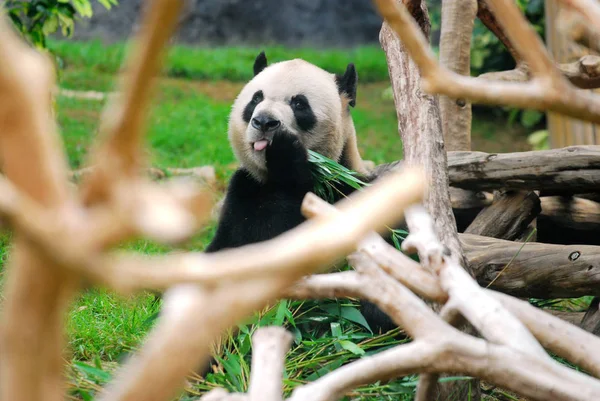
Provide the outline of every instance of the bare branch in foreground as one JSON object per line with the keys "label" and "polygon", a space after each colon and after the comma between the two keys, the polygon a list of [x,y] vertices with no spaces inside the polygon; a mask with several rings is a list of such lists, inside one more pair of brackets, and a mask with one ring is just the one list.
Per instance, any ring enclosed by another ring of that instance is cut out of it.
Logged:
{"label": "bare branch in foreground", "polygon": [[[0,400],[56,401],[63,400],[62,368],[64,344],[63,333],[63,313],[77,285],[75,280],[64,276],[53,264],[46,260],[28,244],[24,237],[17,234],[10,258],[5,268],[5,278],[3,288],[2,325],[0,333]],[[51,114],[51,91],[55,78],[50,60],[32,49],[17,35],[4,13],[0,17],[0,112],[0,157],[3,172],[18,190],[48,210],[74,217],[72,203],[68,203],[68,187],[64,178],[67,173],[67,164],[62,155],[60,138]]]}
{"label": "bare branch in foreground", "polygon": [[[582,57],[577,61],[571,63],[559,64],[557,67],[564,76],[575,86],[582,89],[594,89],[600,87],[600,57],[593,55],[587,55]],[[485,73],[477,78],[493,81],[522,82],[528,82],[532,78],[530,73],[525,64],[520,64],[515,69],[506,71]]]}
{"label": "bare branch in foreground", "polygon": [[560,0],[564,5],[569,8],[576,11],[581,16],[586,19],[591,28],[595,29],[600,34],[600,6],[597,1],[591,0]]}
{"label": "bare branch in foreground", "polygon": [[567,323],[559,318],[543,312],[528,303],[495,291],[486,290],[514,314],[531,332],[545,348],[581,367],[588,371],[596,377],[600,378],[600,338],[574,325]]}
{"label": "bare branch in foreground", "polygon": [[575,42],[600,54],[600,29],[592,24],[588,23],[582,15],[572,9],[566,8],[561,8],[555,20],[556,22],[557,29]]}
{"label": "bare branch in foreground", "polygon": [[134,179],[143,165],[143,150],[142,141],[145,130],[145,120],[154,87],[153,79],[159,72],[164,48],[176,27],[179,13],[183,4],[183,0],[155,0],[146,11],[137,42],[126,63],[125,74],[121,78],[121,91],[111,99],[105,109],[99,130],[101,141],[91,153],[90,164],[97,167],[83,184],[82,193],[86,203],[91,204],[97,201],[107,199],[113,182],[119,182],[120,178]]}
{"label": "bare branch in foreground", "polygon": [[548,357],[539,344],[523,325],[493,299],[486,295],[473,279],[458,265],[444,253],[440,246],[436,247],[430,244],[438,242],[433,231],[433,221],[421,207],[413,206],[406,210],[406,218],[410,233],[402,244],[404,250],[417,249],[422,260],[426,260],[439,276],[442,287],[447,292],[452,304],[470,323],[474,325],[485,338],[495,343],[509,345],[516,350],[542,357]]}
{"label": "bare branch in foreground", "polygon": [[249,387],[249,397],[250,401],[277,401],[282,400],[283,394],[282,384],[284,367],[285,354],[290,348],[293,337],[289,332],[282,328],[276,327],[258,329],[252,337],[252,347],[253,351],[251,367],[251,375]]}
{"label": "bare branch in foreground", "polygon": [[[367,189],[353,194],[337,204],[343,213],[315,218],[269,241],[223,251],[203,256],[211,259],[210,267],[220,279],[218,283],[213,281],[214,285],[201,288],[189,285],[179,285],[170,289],[172,305],[184,305],[167,308],[163,320],[159,322],[142,348],[123,368],[100,401],[116,401],[128,399],[129,395],[134,394],[141,399],[157,401],[172,397],[181,385],[186,374],[207,358],[210,344],[221,332],[256,310],[273,301],[298,279],[328,266],[353,250],[361,239],[373,230],[382,231],[391,222],[400,219],[405,206],[417,202],[424,192],[424,181],[421,174],[409,170],[391,173],[380,179]],[[165,284],[171,277],[163,274],[163,281],[153,284]],[[153,360],[173,361],[172,363],[152,364]],[[194,272],[193,266],[187,266],[189,275]],[[399,179],[404,183],[402,187],[396,185]],[[132,281],[131,285],[139,285],[138,280]],[[205,311],[201,315],[191,311]],[[265,262],[264,255],[271,255]],[[178,355],[175,361],[172,355]],[[186,272],[186,265],[181,271]]]}
{"label": "bare branch in foreground", "polygon": [[[447,296],[441,288],[438,281],[431,273],[426,271],[416,262],[399,252],[374,232],[366,236],[358,245],[357,250],[369,256],[382,270],[417,294],[431,300],[442,303],[447,300]],[[302,211],[304,215],[311,218],[323,215],[341,213],[338,209],[313,194],[308,194],[305,198],[302,207]]]}
{"label": "bare branch in foreground", "polygon": [[[416,304],[421,301],[411,297],[406,298],[406,293],[400,289],[390,290],[394,295],[391,304],[387,297],[380,295],[390,291],[380,287],[384,281],[388,280],[392,277],[379,274],[373,275],[375,269],[367,261],[372,259],[371,254],[367,260],[364,251],[360,251],[356,256],[364,255],[357,259],[353,256],[354,266],[361,265],[360,273],[348,272],[310,276],[297,283],[286,294],[295,298],[308,297],[312,298],[353,297],[372,300],[383,310],[391,316],[403,327],[410,322],[418,327],[420,323],[415,323],[411,320],[406,320],[407,316],[398,317],[406,311],[417,308]],[[575,363],[587,352],[599,353],[588,348],[581,350],[579,346],[583,340],[591,344],[600,344],[600,339],[591,339],[592,335],[557,318],[551,316],[521,301],[511,302],[512,298],[490,291],[485,293],[499,298],[500,302],[504,298],[509,299],[502,304],[525,323],[527,327],[542,343],[546,348]],[[312,215],[327,213],[332,213],[334,208],[323,201],[312,199],[310,210]],[[420,227],[426,230],[422,237],[416,237],[418,242],[425,243],[429,241],[430,236],[424,234],[430,232],[427,228],[427,219],[418,217],[417,221]],[[498,317],[494,314],[481,321],[480,325],[490,325],[490,330],[497,325],[504,326],[506,321],[502,319],[490,319],[491,316]],[[535,349],[523,345],[522,352],[531,352],[538,348],[538,354],[545,362],[549,359],[543,351],[537,345]],[[464,309],[464,300],[459,297],[452,301],[453,311]],[[439,334],[447,329],[443,327],[429,333],[437,333],[432,336],[427,335],[427,339],[446,338],[446,334]],[[479,307],[480,301],[470,301],[471,295],[467,290],[466,302],[468,307]],[[596,359],[585,367],[598,370]],[[419,313],[421,320],[431,315],[427,313]],[[371,281],[377,283],[375,290],[371,289]],[[399,265],[398,269],[409,269],[407,265]],[[359,380],[355,376],[350,375],[348,380]],[[525,334],[527,338],[537,344],[529,334]],[[382,378],[390,377],[389,374],[380,373]],[[558,330],[548,329],[548,323]],[[404,372],[402,365],[398,368],[400,372]],[[400,302],[399,306],[394,306],[393,302]],[[439,374],[450,370],[438,370]],[[541,326],[532,327],[539,321]],[[417,270],[422,270],[421,266],[417,265]],[[420,372],[427,372],[432,370],[425,369]],[[578,341],[572,342],[570,338],[574,338]],[[514,390],[523,394],[523,390]],[[518,336],[514,341],[521,341]],[[320,399],[335,399],[333,398],[316,398]],[[440,259],[432,258],[434,262]],[[500,341],[504,340],[500,334]],[[398,300],[400,297],[406,301]],[[375,293],[375,298],[370,294]],[[410,305],[404,303],[410,301]],[[462,373],[473,374],[465,372],[461,370]],[[350,387],[355,385],[348,383]],[[335,397],[330,394],[326,396]],[[375,366],[380,366],[379,362]],[[361,370],[364,365],[360,365]],[[369,241],[365,239],[364,243]],[[462,270],[458,268],[454,270]],[[540,399],[544,399],[542,395]]]}
{"label": "bare branch in foreground", "polygon": [[487,81],[482,85],[481,80],[456,74],[439,65],[416,24],[404,7],[395,0],[374,0],[379,12],[401,40],[414,61],[418,66],[423,79],[422,86],[429,93],[436,93],[456,99],[464,98],[477,103],[509,105],[517,107],[552,111],[569,116],[600,124],[600,97],[584,91],[580,91],[569,83],[560,73],[550,58],[540,39],[527,22],[513,1],[507,0],[487,0],[490,7],[506,33],[508,38],[534,75],[534,79],[526,83]]}
{"label": "bare branch in foreground", "polygon": [[[320,294],[328,297],[330,292],[321,290],[336,281],[336,288],[342,293],[357,291],[366,299],[371,298],[371,293],[380,294],[378,306],[396,320],[418,325],[424,328],[433,323],[437,327],[435,331],[418,330],[416,340],[410,344],[397,346],[389,350],[352,362],[314,382],[297,388],[290,399],[296,401],[326,401],[339,399],[345,393],[358,386],[380,380],[386,380],[414,373],[436,373],[455,372],[479,377],[535,400],[593,400],[600,390],[600,382],[565,367],[548,358],[545,353],[533,355],[524,351],[517,351],[510,347],[486,342],[467,335],[442,322],[440,318],[431,313],[415,313],[410,309],[426,307],[420,300],[409,295],[408,291],[390,293],[379,286],[391,278],[376,272],[368,262],[360,270],[362,286],[350,284],[351,288],[345,287],[348,272],[313,276],[296,285],[303,288],[300,293]],[[592,335],[532,307],[525,309],[516,304],[515,308],[526,311],[528,323],[533,323],[539,315],[556,320],[558,331],[543,329],[542,335],[545,340],[554,339],[548,342],[549,348],[569,347],[568,353],[579,346],[570,341],[563,329],[571,329],[577,334]],[[357,253],[355,261],[361,264],[368,261]],[[399,302],[396,306],[383,299]],[[490,327],[497,324],[488,320]]]}

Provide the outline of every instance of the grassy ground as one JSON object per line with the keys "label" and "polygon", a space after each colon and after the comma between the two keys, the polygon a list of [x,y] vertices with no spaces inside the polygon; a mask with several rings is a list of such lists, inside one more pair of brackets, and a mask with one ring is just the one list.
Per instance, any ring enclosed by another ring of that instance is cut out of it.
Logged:
{"label": "grassy ground", "polygon": [[[150,117],[148,143],[152,164],[159,167],[190,167],[209,164],[216,167],[220,188],[224,189],[228,178],[237,166],[227,140],[227,120],[232,100],[252,73],[252,62],[259,49],[194,49],[176,47],[170,53]],[[220,371],[214,373],[207,382],[197,382],[194,388],[198,391],[216,385],[223,385],[232,390],[244,390],[248,373],[249,334],[254,324],[285,323],[296,333],[296,343],[288,361],[286,389],[323,374],[348,360],[373,351],[373,347],[393,344],[391,335],[372,338],[355,306],[350,303],[282,302],[242,327],[242,334],[230,338],[227,349],[236,351],[225,354]],[[71,309],[68,320],[68,331],[78,395],[84,398],[106,379],[115,363],[138,345],[151,325],[159,307],[152,294],[144,294],[124,300],[102,290],[91,290],[81,295]],[[302,57],[331,71],[342,72],[348,62],[356,62],[360,79],[357,107],[353,112],[361,152],[364,158],[380,163],[392,161],[402,157],[402,147],[399,139],[393,102],[384,98],[381,93],[388,86],[385,59],[380,48],[368,47],[349,52],[302,49],[295,51],[278,48],[267,48],[267,55],[271,61]],[[60,87],[77,90],[111,91],[123,57],[124,45],[103,46],[99,43],[76,44],[64,42],[53,42],[50,47],[63,59],[65,68],[60,71]],[[89,145],[93,140],[104,101],[76,99],[59,96],[57,100],[58,120],[71,167],[76,168],[83,166]],[[525,131],[518,127],[507,127],[501,120],[475,118],[473,125],[474,149],[493,152],[522,150],[527,148]],[[378,393],[380,399],[410,399],[415,386],[414,377],[396,383],[373,386],[355,395],[368,397]],[[201,251],[214,233],[214,222],[196,237],[187,248]],[[126,247],[142,253],[158,253],[169,250],[145,241],[138,241]],[[6,258],[6,245],[0,247],[0,261]]]}

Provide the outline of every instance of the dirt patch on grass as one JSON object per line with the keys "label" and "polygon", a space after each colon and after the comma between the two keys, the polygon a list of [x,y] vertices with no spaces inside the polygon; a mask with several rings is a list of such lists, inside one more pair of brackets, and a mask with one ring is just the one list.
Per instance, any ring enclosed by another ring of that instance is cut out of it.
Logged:
{"label": "dirt patch on grass", "polygon": [[71,119],[78,121],[93,122],[98,120],[100,115],[99,111],[87,109],[79,108],[74,109],[68,108],[62,108],[60,112],[63,115]]}
{"label": "dirt patch on grass", "polygon": [[184,79],[166,78],[161,81],[167,84],[171,85],[180,89],[199,92],[216,101],[221,102],[233,102],[235,98],[243,87],[245,83],[226,81],[195,81]]}

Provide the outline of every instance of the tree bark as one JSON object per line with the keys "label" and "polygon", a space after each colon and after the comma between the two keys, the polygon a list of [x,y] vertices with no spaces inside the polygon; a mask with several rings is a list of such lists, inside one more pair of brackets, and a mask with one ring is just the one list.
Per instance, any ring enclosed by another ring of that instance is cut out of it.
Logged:
{"label": "tree bark", "polygon": [[552,245],[540,243],[521,243],[467,234],[459,234],[467,258],[476,275],[479,284],[515,297],[528,297],[548,299],[557,298],[573,298],[589,295],[600,296],[600,247],[581,245]]}
{"label": "tree bark", "polygon": [[[384,22],[380,35],[380,41],[385,52],[392,85],[398,120],[398,129],[403,142],[405,163],[421,166],[428,175],[429,188],[424,203],[435,222],[435,229],[441,241],[468,272],[472,274],[466,263],[458,237],[456,222],[451,208],[447,167],[447,160],[442,130],[438,97],[426,94],[420,89],[421,77],[419,70],[394,32]],[[451,381],[437,384],[435,392],[438,399],[471,400],[480,400],[479,380],[475,379],[468,381]],[[430,25],[426,6],[424,2],[416,1],[406,5],[414,17],[417,12],[416,19],[425,35],[429,36]]]}
{"label": "tree bark", "polygon": [[[404,163],[421,166],[428,173],[429,185],[429,190],[424,202],[436,223],[436,228],[443,244],[447,246],[453,254],[458,256],[462,260],[462,250],[457,236],[456,223],[450,206],[449,183],[446,167],[447,161],[442,132],[438,98],[424,93],[420,88],[420,74],[417,67],[406,52],[395,34],[394,34],[384,22],[380,35],[380,40],[385,51],[392,84],[398,119],[398,128],[403,142],[404,156]],[[429,28],[427,17],[427,25],[421,28],[427,32]],[[426,4],[422,3],[421,9],[426,10]]]}
{"label": "tree bark", "polygon": [[600,188],[600,146],[573,146],[565,148],[550,150],[495,154],[491,154],[480,152],[448,152],[448,165],[451,185],[461,188],[468,189],[488,190],[501,188],[512,189],[544,190],[544,195],[560,192],[592,192]]}
{"label": "tree bark", "polygon": [[[477,12],[477,0],[444,0],[442,4],[442,13],[440,47],[440,63],[447,68],[452,71],[465,76],[470,76],[470,57],[471,39],[475,16]],[[472,116],[471,103],[463,99],[454,99],[444,96],[439,96],[440,107],[444,140],[447,151],[471,151],[471,128]]]}
{"label": "tree bark", "polygon": [[541,211],[540,201],[537,195],[531,191],[503,191],[496,194],[493,204],[482,211],[469,226],[465,231],[465,233],[485,236],[508,240],[515,240],[523,233]]}

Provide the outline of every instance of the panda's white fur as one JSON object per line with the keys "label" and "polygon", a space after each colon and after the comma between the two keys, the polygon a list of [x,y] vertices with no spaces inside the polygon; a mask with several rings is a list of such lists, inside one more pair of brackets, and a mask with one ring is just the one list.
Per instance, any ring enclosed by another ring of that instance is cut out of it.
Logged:
{"label": "panda's white fur", "polygon": [[[305,147],[337,161],[344,156],[349,168],[361,173],[367,172],[357,150],[355,129],[349,110],[350,98],[344,93],[340,93],[335,75],[301,59],[295,59],[272,64],[265,68],[245,85],[234,102],[230,116],[228,135],[231,146],[242,167],[248,170],[254,177],[262,182],[266,179],[266,169],[265,152],[256,152],[252,145],[263,134],[242,118],[243,111],[257,91],[262,91],[264,98],[254,109],[253,116],[267,111],[275,118],[291,133],[298,136]],[[297,123],[290,105],[291,97],[302,93],[308,100],[317,122],[307,135]]]}

